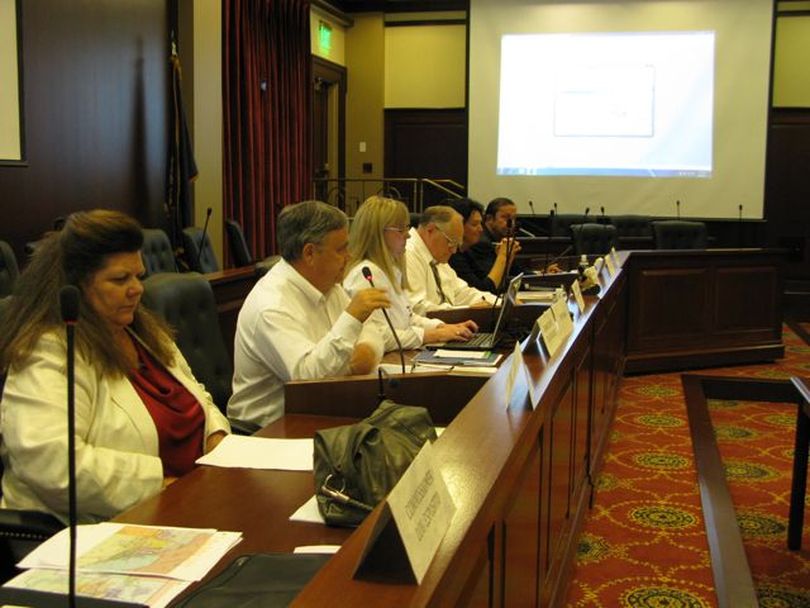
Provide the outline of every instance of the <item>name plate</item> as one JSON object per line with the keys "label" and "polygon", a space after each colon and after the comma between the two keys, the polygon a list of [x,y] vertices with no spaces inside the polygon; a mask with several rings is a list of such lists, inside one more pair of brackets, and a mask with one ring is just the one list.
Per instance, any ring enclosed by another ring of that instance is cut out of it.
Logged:
{"label": "name plate", "polygon": [[583,314],[585,309],[585,304],[580,285],[578,280],[575,280],[571,285],[571,289],[573,294],[580,314]]}
{"label": "name plate", "polygon": [[431,443],[427,441],[390,493],[383,505],[382,511],[373,528],[355,571],[356,578],[395,582],[413,582],[420,584],[449,526],[456,509],[434,457]]}
{"label": "name plate", "polygon": [[611,247],[610,257],[612,257],[615,269],[616,268],[620,268],[621,264],[619,256],[617,251],[615,247]]}
{"label": "name plate", "polygon": [[573,323],[570,312],[568,308],[567,298],[563,297],[555,301],[551,308],[561,335],[561,340],[565,339],[573,332]]}
{"label": "name plate", "polygon": [[515,345],[510,362],[510,366],[506,382],[506,408],[509,409],[513,395],[516,380],[521,368],[525,367],[522,353],[519,342],[515,341]]}
{"label": "name plate", "polygon": [[550,357],[553,357],[561,345],[561,340],[559,336],[558,324],[550,307],[541,314],[537,321],[540,326],[540,332],[543,342]]}
{"label": "name plate", "polygon": [[615,275],[616,269],[615,269],[613,256],[607,255],[605,258],[605,264],[607,268],[609,276],[612,277]]}

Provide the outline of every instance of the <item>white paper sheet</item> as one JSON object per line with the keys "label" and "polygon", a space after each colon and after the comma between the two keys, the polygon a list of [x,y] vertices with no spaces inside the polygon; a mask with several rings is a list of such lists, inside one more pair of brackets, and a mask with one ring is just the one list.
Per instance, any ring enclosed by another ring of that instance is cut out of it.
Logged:
{"label": "white paper sheet", "polygon": [[213,451],[199,458],[196,463],[221,467],[287,470],[292,471],[313,471],[313,439],[278,439],[249,436],[227,435]]}
{"label": "white paper sheet", "polygon": [[290,516],[289,520],[301,522],[326,524],[318,509],[316,497],[314,495]]}
{"label": "white paper sheet", "polygon": [[340,549],[340,545],[309,545],[305,546],[301,546],[295,547],[293,552],[299,554],[334,554]]}

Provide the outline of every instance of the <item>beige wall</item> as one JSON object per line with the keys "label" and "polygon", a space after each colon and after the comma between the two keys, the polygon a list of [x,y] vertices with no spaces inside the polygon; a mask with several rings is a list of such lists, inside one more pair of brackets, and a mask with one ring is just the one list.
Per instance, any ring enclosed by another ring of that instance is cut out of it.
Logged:
{"label": "beige wall", "polygon": [[466,26],[462,25],[427,25],[385,27],[385,108],[459,108],[465,105]]}
{"label": "beige wall", "polygon": [[205,221],[206,210],[209,206],[213,209],[207,230],[221,267],[223,262],[223,182],[222,130],[223,126],[222,107],[221,33],[222,28],[220,3],[214,0],[194,1],[194,42],[193,46],[195,71],[194,77],[193,136],[195,156],[199,174],[195,182],[195,225],[202,227]]}
{"label": "beige wall", "polygon": [[[341,25],[331,16],[315,7],[310,9],[310,24],[311,50],[312,54],[340,65],[345,66],[345,51],[346,29]],[[331,27],[331,48],[327,49],[321,48],[319,44],[319,22],[324,22]]]}
{"label": "beige wall", "polygon": [[[384,54],[384,31],[382,14],[378,13],[354,15],[354,26],[349,30],[346,40],[346,65],[348,73],[348,85],[346,119],[346,176],[350,178],[380,178],[383,174],[383,135],[384,79],[385,75]],[[357,187],[348,189],[346,201],[349,212],[366,195],[374,194],[376,190],[363,192]],[[366,174],[362,172],[362,163],[372,163],[373,172]],[[366,150],[361,152],[361,145]]]}
{"label": "beige wall", "polygon": [[808,65],[810,58],[810,16],[792,16],[790,17],[780,17],[777,21],[776,40],[774,58],[773,99],[771,105],[778,107],[810,107],[810,71]]}
{"label": "beige wall", "polygon": [[21,156],[20,123],[20,111],[18,89],[18,81],[17,28],[15,0],[0,0],[0,160],[19,160]]}

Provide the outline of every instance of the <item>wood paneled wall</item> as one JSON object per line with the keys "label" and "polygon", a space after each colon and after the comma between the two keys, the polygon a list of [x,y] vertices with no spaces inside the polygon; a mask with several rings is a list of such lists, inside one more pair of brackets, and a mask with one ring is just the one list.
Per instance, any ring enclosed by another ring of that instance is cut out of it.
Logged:
{"label": "wood paneled wall", "polygon": [[22,166],[0,166],[0,239],[9,241],[22,261],[23,243],[39,238],[55,218],[79,209],[106,207],[128,212],[148,226],[162,226],[167,138],[169,78],[168,55],[168,9],[166,0],[95,0],[91,2],[66,2],[62,0],[26,0],[22,6],[22,46],[24,106],[25,162]]}

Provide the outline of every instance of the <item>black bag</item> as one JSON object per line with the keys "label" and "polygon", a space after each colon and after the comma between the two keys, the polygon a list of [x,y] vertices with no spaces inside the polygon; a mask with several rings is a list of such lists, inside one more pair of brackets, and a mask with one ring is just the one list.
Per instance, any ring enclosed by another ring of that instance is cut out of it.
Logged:
{"label": "black bag", "polygon": [[427,440],[435,441],[436,433],[428,411],[422,407],[400,405],[385,399],[368,418],[354,424],[316,431],[314,442],[314,467],[315,489],[319,510],[328,525],[358,526],[370,511],[389,493]]}
{"label": "black bag", "polygon": [[177,608],[271,608],[288,606],[324,563],[333,556],[325,554],[260,554],[239,556],[223,571],[177,604]]}

